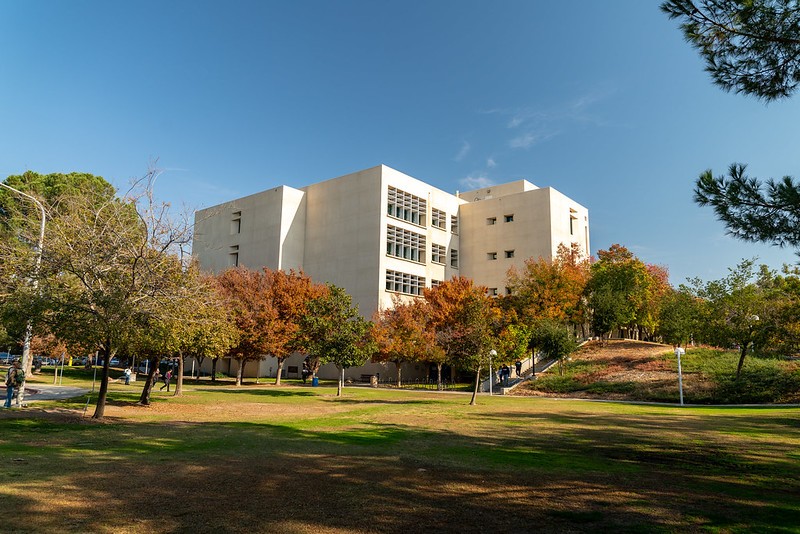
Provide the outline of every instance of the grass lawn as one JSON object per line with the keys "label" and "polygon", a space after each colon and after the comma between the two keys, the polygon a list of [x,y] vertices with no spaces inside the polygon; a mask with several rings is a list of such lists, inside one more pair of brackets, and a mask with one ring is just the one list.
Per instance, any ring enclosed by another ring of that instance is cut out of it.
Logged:
{"label": "grass lawn", "polygon": [[188,385],[180,399],[155,390],[153,407],[135,406],[141,388],[113,383],[104,423],[81,417],[85,399],[36,405],[29,409],[0,411],[0,509],[6,530],[25,532],[423,532],[547,532],[800,531],[800,408],[686,408],[630,405],[524,397],[480,397],[478,406],[468,406],[468,395],[350,388],[337,400],[334,388]]}

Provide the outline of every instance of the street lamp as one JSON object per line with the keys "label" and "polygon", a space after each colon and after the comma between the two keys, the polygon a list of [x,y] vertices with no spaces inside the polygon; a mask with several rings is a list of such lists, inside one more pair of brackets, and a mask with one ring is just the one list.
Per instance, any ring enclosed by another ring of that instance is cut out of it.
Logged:
{"label": "street lamp", "polygon": [[493,395],[493,383],[492,362],[492,358],[497,356],[496,350],[492,349],[489,352],[489,390],[490,396]]}
{"label": "street lamp", "polygon": [[[32,196],[22,192],[0,181],[0,186],[5,188],[33,202],[39,209],[41,213],[41,220],[34,274],[33,283],[34,290],[38,287],[38,278],[42,257],[44,235],[46,220],[46,213],[43,205],[37,199]],[[22,367],[27,378],[31,370],[30,349],[30,345],[32,334],[32,323],[29,318],[26,327],[23,344],[22,359]],[[22,405],[24,394],[25,382],[19,387],[18,398],[18,404]]]}

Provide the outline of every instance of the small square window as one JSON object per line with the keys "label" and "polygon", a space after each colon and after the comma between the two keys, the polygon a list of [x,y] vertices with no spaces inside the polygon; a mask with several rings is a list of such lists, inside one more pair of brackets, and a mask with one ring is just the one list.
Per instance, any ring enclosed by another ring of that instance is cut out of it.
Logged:
{"label": "small square window", "polygon": [[496,260],[497,258],[497,252],[490,252],[488,253],[487,254],[487,259],[490,260]]}
{"label": "small square window", "polygon": [[496,288],[489,288],[487,293],[488,293],[489,296],[496,297],[498,294],[498,289]]}
{"label": "small square window", "polygon": [[497,220],[497,218],[495,217],[490,217],[492,218],[487,218],[486,221],[487,225],[495,225]]}
{"label": "small square window", "polygon": [[509,214],[504,216],[504,222],[508,223],[514,221],[514,216],[513,214]]}
{"label": "small square window", "polygon": [[514,258],[514,250],[506,250],[505,253],[505,258]]}

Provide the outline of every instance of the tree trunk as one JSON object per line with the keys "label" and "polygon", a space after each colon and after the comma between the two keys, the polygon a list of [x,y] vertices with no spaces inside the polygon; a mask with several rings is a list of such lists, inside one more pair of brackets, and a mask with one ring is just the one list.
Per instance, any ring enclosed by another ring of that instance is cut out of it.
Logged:
{"label": "tree trunk", "polygon": [[236,381],[235,385],[240,387],[243,383],[243,372],[246,359],[242,358],[236,358],[239,364],[236,376]]}
{"label": "tree trunk", "polygon": [[212,383],[216,383],[216,369],[219,358],[213,358],[212,361],[212,380],[211,378]]}
{"label": "tree trunk", "polygon": [[150,367],[148,371],[147,379],[145,381],[141,395],[140,394],[139,404],[146,406],[150,404],[150,397],[152,389],[154,386],[155,374],[158,369],[160,362],[160,358],[150,358]]}
{"label": "tree trunk", "polygon": [[738,382],[740,375],[749,345],[749,343],[743,343],[740,353],[740,356],[737,367],[736,376],[735,378]]}
{"label": "tree trunk", "polygon": [[476,376],[474,389],[470,404],[471,405],[476,405],[478,389],[479,389],[480,379],[480,375],[481,367],[479,366],[476,372]]}
{"label": "tree trunk", "polygon": [[341,367],[340,369],[338,385],[337,392],[337,397],[341,397],[344,383],[344,367]]}
{"label": "tree trunk", "polygon": [[205,357],[201,356],[195,356],[195,359],[197,363],[197,374],[195,378],[195,382],[199,384],[202,362],[204,361]]}
{"label": "tree trunk", "polygon": [[276,387],[281,385],[281,377],[286,357],[277,357],[277,366],[278,364],[275,383]]}
{"label": "tree trunk", "polygon": [[443,390],[442,379],[442,368],[443,364],[441,363],[437,363],[437,390],[441,391]]}
{"label": "tree trunk", "polygon": [[176,381],[175,390],[173,396],[182,396],[182,391],[184,368],[184,356],[181,350],[178,353],[178,362],[177,377]]}
{"label": "tree trunk", "polygon": [[397,373],[397,377],[396,386],[399,390],[402,386],[401,377],[401,367],[402,361],[398,360],[393,361],[395,362]]}
{"label": "tree trunk", "polygon": [[110,340],[107,339],[104,346],[103,351],[104,358],[100,389],[98,395],[98,399],[95,412],[92,417],[94,419],[102,419],[106,402],[108,388],[109,366],[111,352],[110,347]]}

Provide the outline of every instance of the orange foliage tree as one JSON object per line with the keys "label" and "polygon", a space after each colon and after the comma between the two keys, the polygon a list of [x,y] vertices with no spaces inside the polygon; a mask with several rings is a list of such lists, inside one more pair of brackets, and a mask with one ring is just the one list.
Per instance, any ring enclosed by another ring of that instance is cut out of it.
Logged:
{"label": "orange foliage tree", "polygon": [[481,371],[485,366],[494,340],[493,327],[499,318],[500,312],[493,304],[492,299],[487,296],[487,287],[475,286],[470,279],[463,277],[454,277],[434,288],[425,289],[424,294],[431,327],[435,334],[436,342],[454,365],[465,371],[475,372],[475,382],[473,394],[470,404],[475,405],[480,381]]}
{"label": "orange foliage tree", "polygon": [[551,261],[543,258],[526,260],[524,266],[520,271],[512,267],[507,274],[508,286],[512,292],[512,307],[516,309],[521,321],[525,324],[530,325],[541,319],[551,319],[570,324],[575,328],[583,328],[587,320],[587,309],[584,297],[585,288],[589,279],[589,259],[583,258],[577,243],[568,248],[562,243],[558,248],[557,257]]}
{"label": "orange foliage tree", "polygon": [[396,384],[398,388],[402,386],[401,375],[402,364],[411,361],[425,361],[428,355],[429,337],[425,327],[425,318],[424,303],[419,300],[407,302],[395,295],[393,299],[393,304],[391,308],[377,311],[373,320],[374,326],[372,331],[377,347],[377,352],[372,361],[386,361],[394,363],[397,371],[396,378]]}

